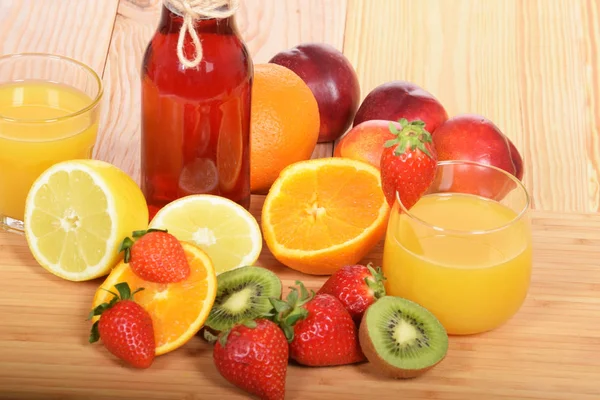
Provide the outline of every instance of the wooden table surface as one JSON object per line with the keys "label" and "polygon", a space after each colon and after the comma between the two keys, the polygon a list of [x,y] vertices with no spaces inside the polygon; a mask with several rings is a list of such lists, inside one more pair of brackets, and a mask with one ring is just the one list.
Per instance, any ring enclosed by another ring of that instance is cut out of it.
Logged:
{"label": "wooden table surface", "polygon": [[[359,398],[396,398],[401,390],[404,398],[457,399],[600,399],[600,391],[600,233],[600,175],[600,1],[591,0],[243,0],[237,22],[256,63],[265,62],[278,51],[308,41],[328,42],[344,52],[358,71],[363,98],[373,87],[392,79],[405,79],[419,84],[439,98],[451,115],[470,112],[490,117],[515,143],[525,158],[525,183],[532,196],[534,212],[535,269],[531,292],[523,309],[509,324],[490,334],[466,338],[452,338],[448,359],[422,379],[409,382],[391,382],[372,375],[368,366],[317,369],[291,368],[288,384],[289,399]],[[152,370],[143,372],[120,369],[97,347],[85,346],[85,303],[97,282],[77,285],[57,280],[35,265],[21,237],[0,232],[0,385],[0,399],[201,399],[245,398],[216,374],[207,351],[199,339],[175,353],[158,359]],[[67,55],[91,65],[102,77],[105,84],[101,128],[94,157],[114,163],[139,181],[140,90],[139,73],[142,54],[156,26],[161,0],[0,0],[0,54],[37,51]],[[288,284],[297,276],[274,261],[267,251],[261,257],[261,264],[276,270]],[[333,144],[320,144],[313,156],[331,156]],[[380,246],[368,258],[380,263]],[[321,279],[302,277],[310,285],[317,286]]]}
{"label": "wooden table surface", "polygon": [[[600,216],[535,211],[533,215],[534,267],[530,292],[520,312],[505,325],[487,334],[463,337],[450,336],[449,351],[444,361],[419,379],[397,382],[375,375],[368,363],[330,368],[289,367],[286,390],[288,400],[333,400],[337,399],[418,400],[599,400],[600,395],[600,269],[597,265],[600,255]],[[46,272],[32,259],[23,236],[0,232],[0,277],[3,287],[0,291],[0,400],[206,400],[243,399],[248,397],[224,380],[213,366],[211,347],[198,336],[176,351],[157,358],[150,369],[141,371],[123,367],[99,344],[90,346],[87,342],[90,325],[86,319],[94,293],[103,280],[81,283],[67,282]],[[277,272],[285,289],[300,279],[310,288],[317,289],[325,278],[300,275],[278,263],[264,247],[258,264]],[[382,247],[381,242],[363,261],[381,263]],[[258,217],[262,204],[262,196],[255,196],[252,201],[252,213]]]}

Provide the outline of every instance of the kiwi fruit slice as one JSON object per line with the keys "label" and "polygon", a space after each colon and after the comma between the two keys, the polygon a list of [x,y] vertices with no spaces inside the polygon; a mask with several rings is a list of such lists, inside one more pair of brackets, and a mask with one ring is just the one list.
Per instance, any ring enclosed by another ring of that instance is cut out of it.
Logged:
{"label": "kiwi fruit slice", "polygon": [[273,309],[269,297],[281,298],[282,288],[281,282],[277,275],[268,269],[257,266],[245,266],[222,273],[217,276],[217,294],[205,326],[217,332],[228,330],[236,324],[244,320],[257,318],[268,313]]}
{"label": "kiwi fruit slice", "polygon": [[417,303],[398,297],[384,296],[371,305],[366,311],[359,329],[359,341],[364,354],[372,365],[384,375],[394,378],[400,379],[417,377],[435,366],[445,358],[448,348],[448,338],[446,330],[436,317],[429,311]]}

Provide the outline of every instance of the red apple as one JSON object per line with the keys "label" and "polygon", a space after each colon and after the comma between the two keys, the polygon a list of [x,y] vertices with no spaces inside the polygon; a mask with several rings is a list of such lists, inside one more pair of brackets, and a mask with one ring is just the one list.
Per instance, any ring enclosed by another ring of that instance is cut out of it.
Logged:
{"label": "red apple", "polygon": [[431,187],[437,193],[442,192],[471,194],[499,201],[503,199],[512,191],[517,188],[516,178],[502,170],[497,168],[491,168],[490,166],[473,162],[467,160],[460,163],[449,165],[442,167],[438,164],[437,172]]}
{"label": "red apple", "polygon": [[399,130],[400,126],[397,122],[382,120],[368,120],[354,127],[345,134],[338,142],[334,150],[334,156],[350,158],[368,163],[379,169],[385,142],[395,137],[390,130],[390,124],[394,124]]}
{"label": "red apple", "polygon": [[372,90],[364,99],[356,113],[353,125],[356,126],[364,121],[377,119],[397,121],[404,117],[409,121],[420,120],[425,122],[425,129],[431,133],[448,118],[448,114],[442,105],[433,95],[417,85],[409,82],[397,80],[382,84]]}
{"label": "red apple", "polygon": [[[439,161],[452,160],[465,160],[496,167],[505,171],[519,179],[523,174],[521,157],[516,148],[494,123],[482,116],[473,114],[462,114],[449,119],[435,130],[432,135],[432,139],[437,152]],[[487,168],[464,167],[464,170],[456,167],[453,182],[453,189],[459,191],[478,195],[499,200],[516,187],[515,182],[500,173]],[[515,159],[519,165],[515,165]]]}
{"label": "red apple", "polygon": [[295,72],[310,88],[318,103],[320,118],[320,132],[318,142],[329,142],[338,139],[350,127],[360,100],[360,85],[354,68],[345,56],[333,46],[321,43],[305,43],[276,54],[269,62],[281,65]]}
{"label": "red apple", "polygon": [[433,142],[438,153],[439,160],[468,160],[498,167],[516,176],[517,169],[513,161],[510,142],[494,123],[482,116],[474,114],[462,114],[449,119],[435,130],[432,134]]}
{"label": "red apple", "polygon": [[523,160],[519,152],[516,147],[511,140],[507,136],[507,142],[508,140],[509,144],[511,155],[512,160],[515,167],[515,176],[520,180],[522,180],[524,171],[523,166]]}

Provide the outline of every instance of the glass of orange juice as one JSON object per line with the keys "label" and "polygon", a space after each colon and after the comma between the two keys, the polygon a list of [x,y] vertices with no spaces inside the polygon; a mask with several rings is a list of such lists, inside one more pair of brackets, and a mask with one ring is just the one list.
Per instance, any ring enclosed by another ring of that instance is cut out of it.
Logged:
{"label": "glass of orange juice", "polygon": [[103,91],[101,79],[91,68],[70,58],[47,54],[13,54],[0,57],[0,229],[22,232],[25,200],[32,183],[45,169],[58,162],[71,159],[91,158],[97,134],[99,118],[99,105]]}
{"label": "glass of orange juice", "polygon": [[520,308],[528,292],[532,267],[532,245],[528,194],[522,183],[512,175],[501,169],[468,161],[446,161],[438,163],[435,180],[425,195],[408,211],[397,197],[391,212],[385,240],[382,267],[385,275],[388,294],[413,300],[428,309],[437,316],[449,334],[462,335],[480,333],[494,329],[510,319]]}

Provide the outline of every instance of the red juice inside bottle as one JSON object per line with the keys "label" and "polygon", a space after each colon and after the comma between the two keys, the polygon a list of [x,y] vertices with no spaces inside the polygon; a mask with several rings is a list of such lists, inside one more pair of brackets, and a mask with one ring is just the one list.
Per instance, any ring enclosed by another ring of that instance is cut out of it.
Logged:
{"label": "red juice inside bottle", "polygon": [[[147,201],[151,218],[166,204],[181,197],[193,194],[213,194],[228,198],[248,209],[250,204],[250,115],[253,68],[251,58],[238,32],[233,16],[221,19],[199,19],[193,23],[202,47],[202,61],[195,67],[185,67],[180,61],[177,54],[177,43],[184,18],[163,5],[162,14],[156,33],[147,47],[142,66],[142,125],[141,148],[141,187]],[[193,59],[196,51],[189,33],[185,37],[183,51],[189,60]]]}

